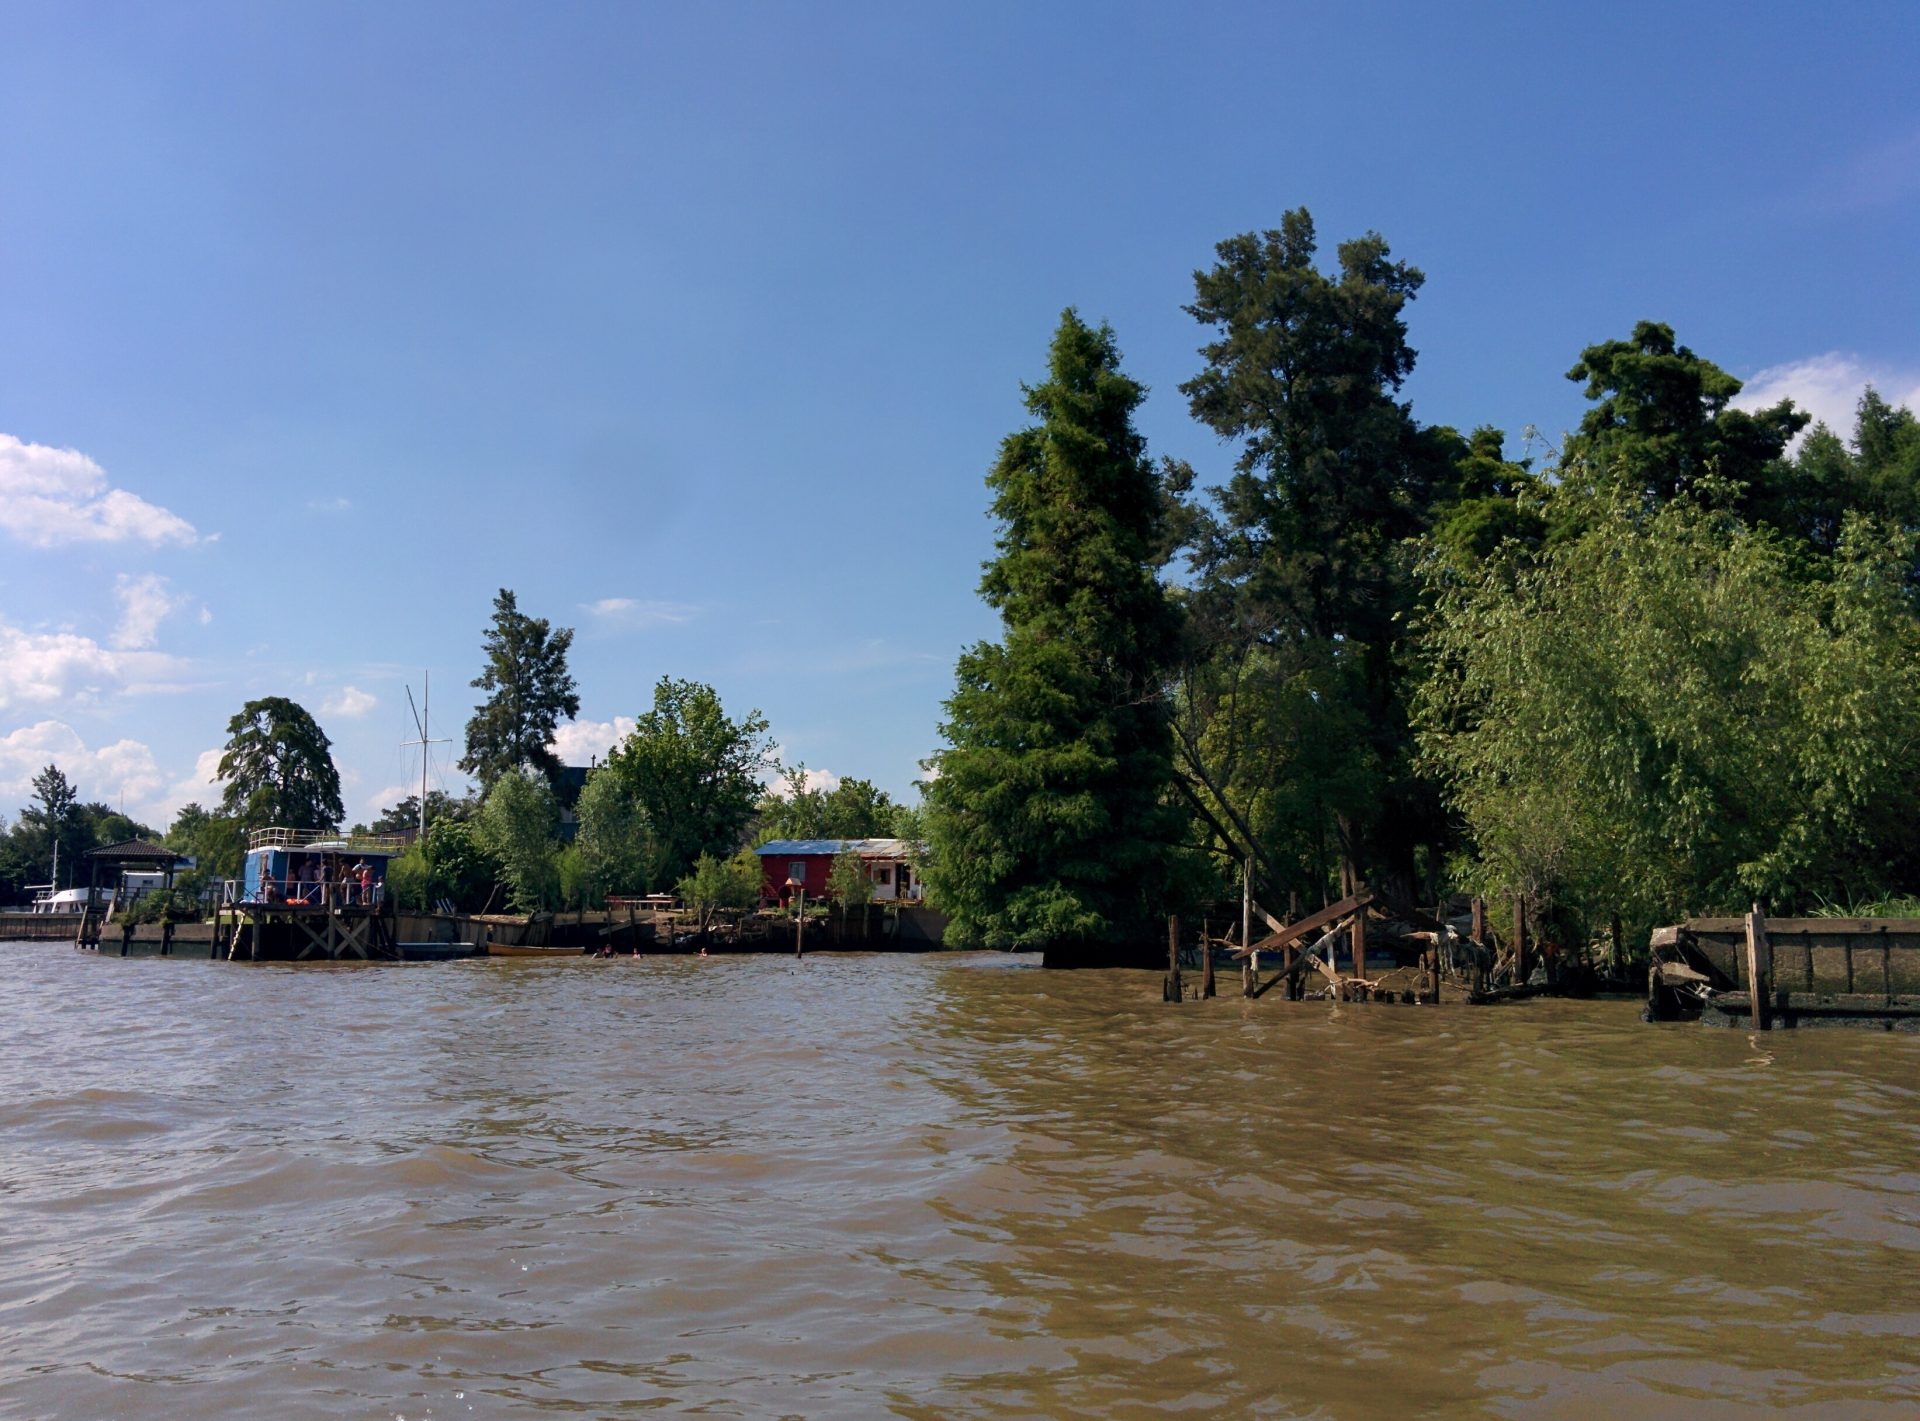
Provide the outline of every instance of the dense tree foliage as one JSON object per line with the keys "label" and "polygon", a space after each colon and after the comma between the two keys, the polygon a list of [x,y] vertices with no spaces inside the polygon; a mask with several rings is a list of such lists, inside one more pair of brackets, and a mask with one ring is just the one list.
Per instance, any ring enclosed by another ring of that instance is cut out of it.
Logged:
{"label": "dense tree foliage", "polygon": [[240,877],[243,865],[246,839],[239,821],[226,815],[209,812],[196,802],[190,802],[179,810],[165,837],[165,844],[177,853],[195,859],[198,873],[207,883]]}
{"label": "dense tree foliage", "polygon": [[[386,808],[368,825],[354,825],[354,831],[376,834],[399,834],[418,829],[421,820],[420,799],[418,795],[408,795],[396,804]],[[477,801],[456,797],[439,790],[428,790],[426,820],[433,822],[446,817],[465,818],[477,810]]]}
{"label": "dense tree foliage", "polygon": [[344,817],[339,776],[331,755],[331,742],[304,707],[281,696],[249,701],[227,724],[228,739],[218,766],[218,776],[224,783],[221,811],[248,829],[275,825],[299,829],[334,829]]}
{"label": "dense tree foliage", "polygon": [[1515,544],[1465,579],[1452,567],[1439,577],[1426,640],[1434,669],[1422,696],[1423,744],[1470,830],[1472,854],[1458,865],[1462,883],[1492,894],[1523,893],[1539,910],[1556,906],[1588,932],[1615,913],[1638,927],[1696,912],[1741,910],[1756,897],[1783,908],[1875,897],[1918,881],[1920,835],[1912,811],[1920,796],[1920,632],[1904,595],[1905,566],[1885,528],[1858,514],[1848,520],[1828,578],[1801,577],[1789,539],[1730,510],[1739,490],[1704,474],[1653,513],[1643,511],[1640,485],[1595,496],[1567,488],[1583,531],[1537,556]]}
{"label": "dense tree foliage", "polygon": [[[1177,721],[1182,770],[1196,809],[1213,835],[1255,858],[1266,893],[1320,896],[1336,866],[1341,888],[1375,876],[1404,894],[1411,891],[1415,846],[1444,832],[1436,800],[1411,766],[1402,639],[1412,595],[1410,540],[1428,528],[1437,505],[1456,497],[1460,464],[1489,461],[1487,431],[1468,446],[1449,430],[1423,434],[1396,395],[1414,364],[1403,313],[1425,279],[1373,233],[1340,245],[1334,274],[1318,269],[1316,233],[1307,211],[1287,212],[1280,228],[1221,242],[1213,269],[1196,273],[1192,316],[1215,330],[1202,373],[1183,387],[1195,417],[1240,449],[1234,471],[1192,523],[1194,640]],[[1466,491],[1481,501],[1486,479]]]}
{"label": "dense tree foliage", "polygon": [[1709,477],[1735,489],[1749,514],[1765,515],[1778,496],[1777,464],[1789,441],[1808,421],[1786,401],[1756,414],[1730,406],[1742,387],[1737,379],[1677,342],[1671,326],[1642,320],[1627,340],[1608,341],[1586,348],[1567,378],[1582,383],[1591,404],[1567,449],[1563,471],[1576,483],[1629,494],[1652,508],[1696,489]]}
{"label": "dense tree foliage", "polygon": [[811,785],[804,765],[785,769],[780,788],[763,796],[757,809],[759,842],[777,839],[858,838],[894,836],[899,820],[899,808],[888,793],[867,780],[854,777],[841,778],[830,790]]}
{"label": "dense tree foliage", "polygon": [[577,860],[577,877],[570,894],[577,901],[596,902],[611,894],[638,896],[650,891],[658,850],[647,812],[632,782],[625,777],[602,772],[589,775],[577,801],[578,832],[573,846]]}
{"label": "dense tree foliage", "polygon": [[501,775],[487,794],[476,821],[476,838],[497,862],[513,908],[524,913],[555,907],[559,900],[560,881],[555,831],[560,813],[550,786],[534,767],[527,766]]}
{"label": "dense tree foliage", "polygon": [[448,901],[457,911],[480,912],[495,903],[495,889],[502,876],[501,865],[487,847],[474,819],[450,818],[432,820],[425,841],[428,898],[433,902]]}
{"label": "dense tree foliage", "polygon": [[760,796],[770,753],[766,721],[756,709],[737,721],[728,716],[712,686],[664,677],[656,684],[652,708],[639,717],[634,731],[611,752],[604,768],[593,779],[607,778],[643,812],[655,842],[649,881],[658,884],[678,882],[704,853],[725,859],[739,848]]}
{"label": "dense tree foliage", "polygon": [[466,726],[465,753],[458,766],[475,776],[485,794],[502,775],[525,766],[538,770],[552,784],[561,766],[550,745],[559,721],[579,714],[579,697],[566,661],[573,637],[572,629],[553,629],[546,619],[528,617],[518,609],[514,592],[502,588],[495,599],[493,619],[482,641],[487,665],[472,685],[488,694]]}
{"label": "dense tree foliage", "polygon": [[1177,638],[1177,615],[1155,572],[1166,551],[1170,475],[1152,464],[1132,421],[1144,389],[1121,372],[1113,333],[1090,327],[1069,309],[1053,337],[1046,380],[1026,391],[1026,405],[1039,422],[1008,437],[987,479],[1000,532],[980,590],[1003,619],[1004,640],[976,645],[960,657],[935,779],[928,792],[929,868],[955,944],[1045,948],[1050,960],[1073,961],[1116,945],[1151,943],[1171,887],[1184,824],[1170,803],[1172,770],[1163,684]]}
{"label": "dense tree foliage", "polygon": [[758,857],[744,849],[725,858],[707,852],[699,855],[690,871],[677,881],[676,890],[683,904],[696,915],[698,930],[704,934],[708,929],[717,910],[747,910],[758,904],[764,873]]}

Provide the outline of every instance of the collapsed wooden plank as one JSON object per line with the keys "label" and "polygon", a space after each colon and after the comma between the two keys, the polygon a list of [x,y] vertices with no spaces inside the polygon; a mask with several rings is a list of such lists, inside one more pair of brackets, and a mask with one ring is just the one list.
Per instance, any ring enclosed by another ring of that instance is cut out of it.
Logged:
{"label": "collapsed wooden plank", "polygon": [[1373,901],[1373,895],[1369,892],[1344,899],[1235,952],[1234,959],[1249,957],[1252,953],[1269,951],[1289,945],[1307,933],[1326,926],[1363,909]]}

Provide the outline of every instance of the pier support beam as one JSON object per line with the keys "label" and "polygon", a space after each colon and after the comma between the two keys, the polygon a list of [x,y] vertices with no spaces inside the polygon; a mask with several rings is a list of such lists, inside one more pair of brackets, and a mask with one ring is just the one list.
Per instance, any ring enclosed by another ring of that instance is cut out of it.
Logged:
{"label": "pier support beam", "polygon": [[1524,985],[1527,980],[1527,927],[1525,896],[1516,889],[1513,901],[1513,971],[1512,984],[1516,986]]}
{"label": "pier support beam", "polygon": [[1754,1031],[1768,1031],[1771,1025],[1767,997],[1770,957],[1765,915],[1756,901],[1746,919],[1746,957],[1751,1021]]}
{"label": "pier support beam", "polygon": [[1163,984],[1163,1000],[1167,1002],[1178,1002],[1183,1000],[1183,987],[1179,963],[1179,917],[1173,914],[1168,920],[1168,972]]}

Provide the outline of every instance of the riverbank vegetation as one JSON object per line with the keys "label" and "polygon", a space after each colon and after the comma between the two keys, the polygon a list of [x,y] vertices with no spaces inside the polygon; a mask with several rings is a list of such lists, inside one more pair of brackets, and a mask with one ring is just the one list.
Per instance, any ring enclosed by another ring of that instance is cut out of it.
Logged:
{"label": "riverbank vegetation", "polygon": [[1365,885],[1392,904],[1432,904],[1460,891],[1522,903],[1547,935],[1568,943],[1764,899],[1779,913],[1895,898],[1920,886],[1920,619],[1920,424],[1868,390],[1852,431],[1814,430],[1792,405],[1737,409],[1738,381],[1653,321],[1580,351],[1570,372],[1591,405],[1564,447],[1515,460],[1501,430],[1422,426],[1399,393],[1415,362],[1405,317],[1425,278],[1372,234],[1342,244],[1324,271],[1311,218],[1296,210],[1275,230],[1229,238],[1193,280],[1202,367],[1181,393],[1235,457],[1223,481],[1199,491],[1184,465],[1151,465],[1128,419],[1141,391],[1120,374],[1115,338],[1066,313],[1030,407],[1038,422],[1010,437],[987,478],[1001,535],[981,593],[1002,615],[1003,638],[962,655],[930,799],[928,880],[959,944],[1048,948],[1141,940],[1158,915],[1250,887],[1265,905],[1321,904]]}

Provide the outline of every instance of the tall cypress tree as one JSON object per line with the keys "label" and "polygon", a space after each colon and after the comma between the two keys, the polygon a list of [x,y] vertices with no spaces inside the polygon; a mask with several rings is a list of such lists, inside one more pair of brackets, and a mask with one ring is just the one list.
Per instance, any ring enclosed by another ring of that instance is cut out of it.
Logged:
{"label": "tall cypress tree", "polygon": [[1004,640],[978,644],[960,657],[929,803],[932,891],[950,917],[947,939],[958,944],[1045,949],[1050,963],[1113,961],[1156,940],[1183,822],[1168,800],[1173,771],[1163,683],[1177,636],[1177,614],[1156,574],[1167,540],[1170,476],[1154,467],[1131,420],[1145,389],[1122,373],[1112,330],[1091,328],[1068,309],[1052,341],[1048,379],[1026,391],[1026,405],[1039,422],[1006,438],[987,480],[1001,532],[981,585],[982,596],[1002,615]]}
{"label": "tall cypress tree", "polygon": [[478,778],[483,791],[488,791],[503,774],[527,766],[543,774],[552,786],[562,767],[549,745],[560,719],[578,716],[580,699],[566,661],[574,633],[569,628],[553,629],[547,620],[520,613],[514,592],[501,588],[494,604],[494,616],[484,638],[485,670],[470,684],[490,694],[466,725],[466,752],[458,766]]}

